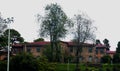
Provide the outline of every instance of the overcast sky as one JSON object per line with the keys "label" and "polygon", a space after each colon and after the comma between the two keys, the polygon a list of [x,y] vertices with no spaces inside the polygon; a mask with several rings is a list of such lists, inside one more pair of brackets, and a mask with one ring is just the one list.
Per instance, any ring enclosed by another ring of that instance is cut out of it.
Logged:
{"label": "overcast sky", "polygon": [[97,27],[96,35],[96,39],[100,39],[101,41],[102,42],[104,38],[106,38],[110,41],[111,49],[111,50],[115,50],[117,46],[118,41],[120,41],[120,31],[119,27],[120,21],[120,0],[0,0],[0,11],[2,15],[4,18],[9,17],[14,17],[15,19],[14,23],[11,24],[11,28],[13,28],[17,30],[25,39],[25,41],[30,41],[30,42],[38,37],[38,25],[35,20],[36,19],[35,15],[39,13],[39,14],[43,15],[44,13],[44,7],[48,4],[53,3],[57,3],[62,7],[64,11],[67,15],[67,16],[71,18],[75,15],[73,14],[77,14],[81,11],[87,14],[94,22],[93,24]]}

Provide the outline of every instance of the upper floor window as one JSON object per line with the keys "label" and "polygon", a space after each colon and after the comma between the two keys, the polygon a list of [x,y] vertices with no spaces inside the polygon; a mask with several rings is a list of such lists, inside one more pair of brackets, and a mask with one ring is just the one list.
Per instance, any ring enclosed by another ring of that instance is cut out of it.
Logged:
{"label": "upper floor window", "polygon": [[37,47],[36,50],[38,52],[40,52],[40,47]]}
{"label": "upper floor window", "polygon": [[73,52],[73,47],[70,47],[70,52]]}
{"label": "upper floor window", "polygon": [[27,52],[31,52],[31,50],[28,46],[27,51]]}
{"label": "upper floor window", "polygon": [[98,54],[98,49],[96,49],[96,54]]}
{"label": "upper floor window", "polygon": [[100,53],[103,54],[104,53],[104,49],[100,49]]}
{"label": "upper floor window", "polygon": [[92,47],[89,47],[88,50],[89,53],[92,53]]}
{"label": "upper floor window", "polygon": [[80,63],[83,59],[83,57],[81,55],[79,58]]}
{"label": "upper floor window", "polygon": [[91,62],[92,62],[92,56],[89,56],[88,61]]}

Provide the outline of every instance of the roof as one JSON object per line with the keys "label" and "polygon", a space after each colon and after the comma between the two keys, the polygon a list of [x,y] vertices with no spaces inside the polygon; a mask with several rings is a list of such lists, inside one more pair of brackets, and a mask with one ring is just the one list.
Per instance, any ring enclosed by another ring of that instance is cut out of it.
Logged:
{"label": "roof", "polygon": [[99,44],[94,47],[98,48],[106,48],[106,46],[102,44]]}
{"label": "roof", "polygon": [[17,44],[12,45],[12,48],[17,47],[23,47],[23,44],[21,44],[17,43]]}
{"label": "roof", "polygon": [[[30,42],[23,44],[16,44],[12,46],[15,47],[21,47],[25,46],[30,47],[38,47],[36,46],[40,47],[38,46],[44,46],[50,44],[50,41],[41,41],[37,42]],[[60,41],[63,43],[67,44],[68,47],[72,47],[77,46],[74,42],[68,42]],[[96,46],[93,44],[85,43],[81,44],[84,46],[91,47]]]}
{"label": "roof", "polygon": [[115,54],[117,52],[113,51],[106,51],[107,54]]}
{"label": "roof", "polygon": [[31,42],[26,44],[26,46],[30,46],[28,47],[33,46],[42,46],[50,44],[50,42],[48,41],[41,41],[39,42]]}
{"label": "roof", "polygon": [[[72,42],[62,42],[65,43],[69,46],[76,46],[76,43]],[[84,43],[81,45],[86,46],[94,46],[94,44]]]}

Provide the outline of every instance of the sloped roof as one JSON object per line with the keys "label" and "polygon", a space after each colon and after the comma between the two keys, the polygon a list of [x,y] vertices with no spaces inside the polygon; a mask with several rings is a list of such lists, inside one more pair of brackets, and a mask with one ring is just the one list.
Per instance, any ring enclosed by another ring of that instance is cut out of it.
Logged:
{"label": "sloped roof", "polygon": [[[72,42],[62,42],[65,43],[69,46],[77,46],[76,43]],[[94,46],[94,44],[84,43],[81,44],[84,46]]]}
{"label": "sloped roof", "polygon": [[115,54],[117,52],[115,51],[106,51],[107,54]]}
{"label": "sloped roof", "polygon": [[41,41],[39,42],[31,42],[26,44],[26,46],[30,46],[28,47],[33,46],[42,46],[50,44],[50,42],[48,41]]}
{"label": "sloped roof", "polygon": [[106,48],[106,46],[102,44],[99,44],[94,47],[98,48]]}

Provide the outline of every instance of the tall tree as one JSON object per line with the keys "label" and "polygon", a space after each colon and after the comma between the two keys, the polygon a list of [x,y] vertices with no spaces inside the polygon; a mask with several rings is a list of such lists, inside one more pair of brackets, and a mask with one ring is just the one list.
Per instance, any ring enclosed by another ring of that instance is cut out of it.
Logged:
{"label": "tall tree", "polygon": [[106,47],[106,50],[109,51],[110,50],[109,47],[110,49],[109,40],[108,39],[104,39],[103,42]]}
{"label": "tall tree", "polygon": [[75,30],[74,28],[75,32],[74,30],[75,39],[77,39],[77,43],[76,41],[77,45],[76,58],[76,71],[80,70],[79,69],[78,65],[79,61],[79,55],[78,57],[80,51],[80,55],[81,53],[82,47],[82,43],[83,43],[88,40],[94,40],[95,36],[94,32],[96,28],[92,25],[92,20],[87,16],[83,14],[77,14],[79,15],[75,15],[73,22],[74,22],[74,26]]}
{"label": "tall tree", "polygon": [[[65,37],[65,33],[66,35],[68,28],[67,30],[68,25],[70,27],[71,26],[69,22],[70,22],[67,17],[67,16],[62,9],[58,4],[49,4],[51,5],[47,5],[45,8],[45,16],[41,18],[39,16],[41,15],[38,15],[38,21],[41,22],[40,35],[43,37],[48,37],[49,35],[51,44],[51,49],[52,51],[50,52],[53,52],[53,47],[55,51],[59,51],[58,48],[58,42],[60,39],[61,38]],[[58,59],[57,56],[57,53],[51,53],[52,58],[53,58],[53,54],[56,54],[55,57],[55,59]]]}

